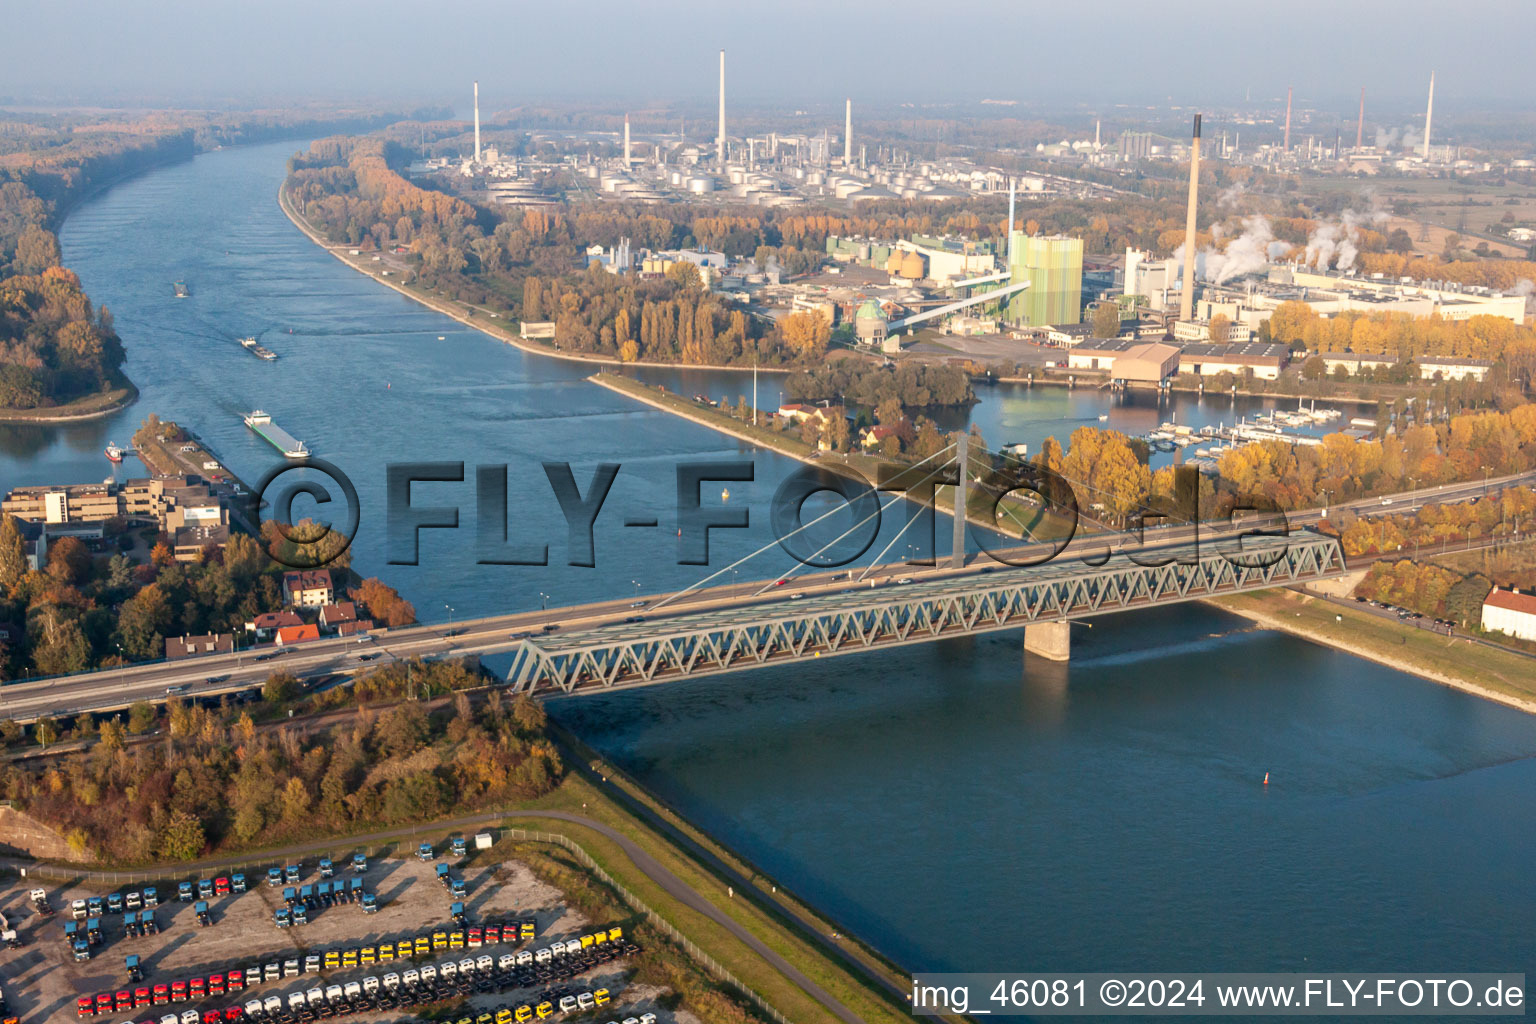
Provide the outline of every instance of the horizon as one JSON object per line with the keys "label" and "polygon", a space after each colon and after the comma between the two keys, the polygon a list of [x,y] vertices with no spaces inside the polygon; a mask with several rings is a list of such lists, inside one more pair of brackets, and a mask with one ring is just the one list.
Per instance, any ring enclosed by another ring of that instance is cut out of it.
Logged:
{"label": "horizon", "polygon": [[[483,110],[556,102],[624,105],[714,103],[717,49],[727,49],[727,105],[747,109],[820,102],[938,108],[988,99],[1018,101],[1019,111],[1134,108],[1250,109],[1284,102],[1287,87],[1295,89],[1297,104],[1323,112],[1352,110],[1364,85],[1368,104],[1396,118],[1422,108],[1431,70],[1436,73],[1437,106],[1446,112],[1529,108],[1518,33],[1489,34],[1486,26],[1522,12],[1511,0],[1476,0],[1452,21],[1421,0],[1396,5],[1360,4],[1342,12],[1317,0],[1222,20],[1186,1],[1154,11],[1138,7],[1108,17],[1077,10],[1019,11],[998,3],[946,22],[908,0],[898,0],[874,16],[861,7],[823,7],[792,0],[766,19],[753,9],[698,9],[671,2],[644,9],[607,5],[578,43],[560,45],[569,25],[560,12],[532,7],[514,12],[485,0],[462,0],[428,18],[401,0],[381,0],[361,19],[353,9],[320,9],[286,0],[249,10],[216,10],[177,1],[140,9],[89,9],[93,32],[77,30],[88,6],[77,1],[15,11],[11,37],[30,41],[0,72],[0,101],[10,105],[195,106],[218,108],[313,100],[464,105],[470,80],[481,81]],[[1200,37],[1177,62],[1174,47],[1148,45],[1198,21]],[[921,61],[905,14],[925,19]],[[1264,40],[1264,68],[1253,74],[1253,39]],[[1053,45],[1037,54],[1025,39],[1047,34]],[[396,40],[396,29],[410,20],[409,43]],[[1318,25],[1339,45],[1319,45]],[[677,15],[687,15],[686,33],[677,32]],[[1369,35],[1368,50],[1352,41]]]}

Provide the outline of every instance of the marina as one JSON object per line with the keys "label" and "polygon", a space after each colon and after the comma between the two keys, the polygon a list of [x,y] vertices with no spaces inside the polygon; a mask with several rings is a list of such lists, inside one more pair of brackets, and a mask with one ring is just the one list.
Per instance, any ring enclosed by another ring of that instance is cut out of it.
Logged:
{"label": "marina", "polygon": [[255,410],[244,418],[245,425],[281,452],[286,458],[295,459],[307,458],[311,454],[303,442],[295,438],[273,421],[270,415],[260,410]]}
{"label": "marina", "polygon": [[[1169,453],[1194,446],[1193,458],[1186,462],[1215,471],[1215,460],[1227,451],[1246,444],[1275,441],[1295,446],[1321,446],[1323,435],[1319,428],[1342,419],[1343,413],[1336,408],[1299,407],[1295,410],[1273,410],[1260,413],[1251,418],[1243,417],[1229,427],[1223,423],[1205,425],[1198,428],[1166,421],[1140,437],[1154,452]],[[1368,435],[1374,421],[1350,420],[1350,432],[1363,436]]]}

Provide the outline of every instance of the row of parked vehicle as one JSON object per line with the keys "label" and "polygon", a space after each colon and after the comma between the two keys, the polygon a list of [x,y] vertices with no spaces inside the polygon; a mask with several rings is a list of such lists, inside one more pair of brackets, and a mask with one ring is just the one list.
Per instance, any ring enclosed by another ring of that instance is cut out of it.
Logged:
{"label": "row of parked vehicle", "polygon": [[[304,876],[303,866],[302,862],[279,867],[273,867],[267,870],[266,880],[269,887],[278,887],[284,885],[297,885]],[[336,867],[331,857],[320,858],[318,865],[318,872],[321,879],[328,879],[334,876]],[[365,854],[357,853],[351,859],[351,870],[358,875],[367,871],[368,863]]]}
{"label": "row of parked vehicle", "polygon": [[[382,1012],[510,988],[525,988],[569,979],[617,957],[639,952],[639,946],[625,941],[619,927],[556,943],[541,950],[502,955],[494,960],[489,954],[382,975],[290,993],[285,1001],[276,995],[246,1002],[242,1012],[249,1020],[284,1024],[309,1024],[313,1021],[357,1012]],[[469,1024],[521,1024],[553,1015],[604,1006],[610,999],[606,988],[591,992],[549,991],[538,1001],[469,1018]]]}
{"label": "row of parked vehicle", "polygon": [[[124,914],[160,906],[160,897],[156,886],[148,886],[142,889],[76,899],[71,902],[71,916],[76,920],[83,920],[108,914]],[[247,891],[245,875],[237,873],[233,875],[178,883],[176,900],[189,903]],[[33,890],[34,905],[40,908],[48,906],[44,890]]]}
{"label": "row of parked vehicle", "polygon": [[[374,946],[314,951],[305,955],[248,967],[234,967],[223,973],[81,998],[76,1002],[79,1017],[118,1010],[191,1001],[243,990],[258,984],[339,969],[347,969],[427,955],[442,949],[478,948],[486,944],[511,943],[535,938],[535,921],[528,919],[502,924],[490,924],[455,930],[441,930]],[[527,951],[501,955],[509,969],[550,961],[553,954],[543,949],[535,953]],[[616,928],[584,937],[592,947],[605,941],[617,944],[622,940],[622,929]],[[142,976],[137,956],[127,958],[129,980],[136,983]],[[607,935],[607,940],[598,940],[597,934]],[[490,956],[481,956],[480,961],[490,961]]]}
{"label": "row of parked vehicle", "polygon": [[[169,1013],[160,1018],[159,1024],[231,1024],[242,1019],[273,1024],[298,1024],[360,1012],[386,1012],[479,992],[538,984],[538,979],[518,967],[514,955],[505,953],[495,961],[488,955],[388,974],[291,992],[286,999],[276,994],[229,1007]],[[520,1024],[562,1013],[598,1008],[610,1000],[606,988],[589,992],[549,991],[538,1001],[466,1018],[469,1024]],[[562,952],[558,959],[560,977],[569,977],[618,956],[639,952],[639,947],[620,938],[597,944],[597,935],[611,935],[617,929],[556,945],[577,947],[578,953]],[[80,998],[77,1014],[81,1019],[159,1004],[163,985]],[[592,945],[582,948],[581,941],[591,939]]]}

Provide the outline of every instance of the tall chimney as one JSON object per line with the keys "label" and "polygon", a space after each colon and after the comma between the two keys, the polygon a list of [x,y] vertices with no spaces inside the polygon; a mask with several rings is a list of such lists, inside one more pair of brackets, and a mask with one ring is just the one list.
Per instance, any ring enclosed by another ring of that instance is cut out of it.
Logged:
{"label": "tall chimney", "polygon": [[1095,134],[1094,147],[1096,151],[1100,148],[1101,130],[1101,120],[1096,119],[1095,126]]}
{"label": "tall chimney", "polygon": [[851,153],[852,155],[851,140],[851,97],[845,100],[845,131],[844,164],[845,169],[851,168],[852,164]]}
{"label": "tall chimney", "polygon": [[1283,148],[1285,153],[1289,154],[1290,150],[1291,115],[1292,111],[1292,89],[1288,86]]}
{"label": "tall chimney", "polygon": [[1360,98],[1359,113],[1357,124],[1357,131],[1356,150],[1362,149],[1363,144],[1363,123],[1365,107],[1365,88],[1362,86]]}
{"label": "tall chimney", "polygon": [[624,122],[623,155],[623,161],[626,169],[631,166],[631,151],[630,120],[629,115],[626,114]]}
{"label": "tall chimney", "polygon": [[1016,181],[1010,176],[1009,183],[1009,200],[1008,221],[1006,237],[1006,249],[1007,269],[1011,271],[1013,262],[1013,237],[1015,218]]}
{"label": "tall chimney", "polygon": [[1430,136],[1432,120],[1434,89],[1434,73],[1432,70],[1430,81],[1425,123],[1423,147],[1423,157],[1428,162],[1430,150]]}
{"label": "tall chimney", "polygon": [[1194,117],[1193,133],[1191,147],[1190,176],[1189,182],[1180,313],[1180,320],[1186,322],[1193,320],[1193,301],[1194,271],[1196,255],[1196,217],[1198,193],[1199,158],[1201,131],[1201,115],[1197,113]]}
{"label": "tall chimney", "polygon": [[478,104],[478,81],[474,82],[474,159],[477,166],[481,160],[481,149],[480,122]]}
{"label": "tall chimney", "polygon": [[725,50],[721,49],[719,55],[719,90],[718,111],[717,162],[722,169],[725,165],[726,155],[725,133],[726,129],[725,114]]}

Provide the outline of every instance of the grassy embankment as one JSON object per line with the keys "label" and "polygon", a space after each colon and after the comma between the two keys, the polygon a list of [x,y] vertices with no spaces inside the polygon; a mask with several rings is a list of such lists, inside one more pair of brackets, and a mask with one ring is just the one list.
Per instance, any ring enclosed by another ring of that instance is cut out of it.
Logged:
{"label": "grassy embankment", "polygon": [[1536,714],[1536,663],[1527,657],[1459,637],[1449,637],[1370,614],[1365,611],[1286,590],[1274,590],[1215,598],[1210,603],[1267,627],[1286,631],[1334,648],[1460,690]]}
{"label": "grassy embankment", "polygon": [[51,423],[89,420],[103,417],[127,407],[139,397],[139,391],[127,378],[122,378],[122,386],[105,391],[92,393],[60,405],[26,409],[0,407],[0,422],[13,423]]}
{"label": "grassy embankment", "polygon": [[[538,802],[539,808],[564,810],[592,818],[619,831],[866,1022],[896,1022],[909,1018],[866,981],[840,966],[773,915],[740,892],[728,897],[726,883],[622,808],[574,771],[555,792]],[[572,824],[529,819],[517,822],[515,812],[507,818],[510,825],[564,833],[581,845],[603,869],[792,1021],[836,1021],[831,1013],[717,923],[677,900],[639,871],[615,842],[599,833]]]}

